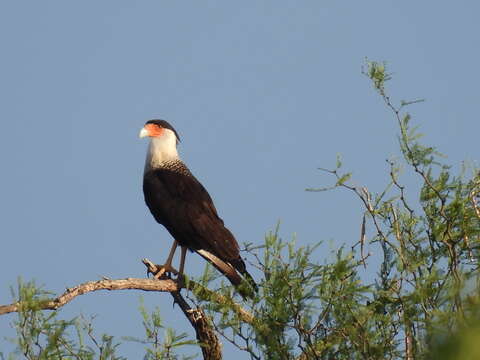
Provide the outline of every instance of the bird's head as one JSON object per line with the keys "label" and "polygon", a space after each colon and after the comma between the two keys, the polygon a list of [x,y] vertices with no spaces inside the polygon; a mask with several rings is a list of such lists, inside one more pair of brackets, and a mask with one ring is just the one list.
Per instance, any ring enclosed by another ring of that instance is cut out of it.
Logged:
{"label": "bird's head", "polygon": [[176,147],[180,139],[175,129],[165,120],[148,120],[141,130],[139,135],[141,138],[146,137],[150,137],[150,144],[147,155],[145,170],[146,171],[153,168],[158,168],[164,166],[166,162],[178,160],[179,156]]}
{"label": "bird's head", "polygon": [[156,138],[163,138],[166,140],[170,138],[175,139],[175,144],[179,144],[177,143],[180,142],[180,137],[176,131],[168,122],[164,120],[154,119],[155,120],[150,120],[146,122],[144,126],[141,130],[139,136],[141,138],[145,137]]}

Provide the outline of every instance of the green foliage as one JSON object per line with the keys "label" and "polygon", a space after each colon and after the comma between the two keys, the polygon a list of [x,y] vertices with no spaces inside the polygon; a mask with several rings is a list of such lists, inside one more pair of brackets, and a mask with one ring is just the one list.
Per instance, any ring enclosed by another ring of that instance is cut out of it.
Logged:
{"label": "green foliage", "polygon": [[[143,339],[132,337],[124,337],[124,340],[140,343],[146,345],[146,353],[143,359],[146,360],[174,360],[181,358],[174,352],[176,349],[185,345],[192,345],[196,344],[196,341],[188,340],[188,335],[184,333],[177,335],[173,328],[164,328],[160,314],[160,309],[157,307],[150,315],[148,312],[141,298],[139,309],[143,319],[143,324],[145,332],[145,338]],[[181,359],[187,360],[197,358],[194,356],[190,357],[182,356]],[[160,332],[163,332],[163,340]]]}
{"label": "green foliage", "polygon": [[[92,324],[92,319],[86,319],[82,316],[69,320],[60,320],[58,311],[49,311],[41,310],[42,304],[48,300],[51,294],[36,286],[34,282],[24,282],[19,278],[17,291],[11,291],[15,301],[22,304],[18,317],[13,323],[17,334],[16,338],[10,340],[16,344],[17,350],[6,357],[0,351],[0,359],[12,360],[23,358],[31,360],[79,359],[86,360],[116,360],[127,359],[118,355],[120,343],[116,342],[113,337],[106,334],[95,336]],[[187,340],[187,334],[183,333],[179,335],[172,329],[163,326],[158,307],[150,315],[141,300],[140,309],[145,333],[145,338],[126,337],[122,340],[136,342],[146,345],[144,360],[160,360],[193,359],[197,357],[180,356],[176,354],[176,350],[181,346],[196,344],[196,341]]]}
{"label": "green foliage", "polygon": [[[453,175],[443,156],[433,147],[423,145],[417,128],[411,125],[412,116],[404,112],[404,108],[423,100],[401,101],[399,107],[393,104],[386,90],[386,82],[391,79],[385,63],[368,62],[364,73],[371,79],[374,87],[392,113],[399,127],[398,138],[401,158],[387,161],[390,180],[381,191],[372,193],[366,188],[348,184],[353,174],[342,171],[342,162],[339,156],[334,170],[319,169],[335,177],[333,186],[306,189],[310,191],[326,191],[339,188],[351,191],[362,203],[364,210],[360,240],[348,253],[342,248],[336,252],[335,260],[322,265],[311,262],[316,246],[296,247],[294,241],[287,242],[281,239],[277,230],[267,235],[262,249],[246,248],[255,258],[254,264],[264,275],[259,294],[254,301],[245,305],[254,320],[246,324],[232,306],[203,304],[225,338],[255,359],[434,359],[440,348],[444,359],[454,359],[448,353],[458,353],[460,347],[473,359],[478,352],[477,333],[480,323],[478,319],[479,306],[480,190],[480,175],[474,168],[468,177],[465,170],[459,175]],[[417,176],[420,181],[419,189],[403,186],[401,178]],[[365,282],[360,275],[365,271],[374,272],[379,259],[381,264],[375,272],[379,275],[371,282]],[[232,296],[228,290],[224,290],[224,296]]]}
{"label": "green foliage", "polygon": [[[59,319],[58,311],[48,312],[40,310],[42,303],[46,301],[50,294],[37,287],[32,281],[26,283],[19,279],[17,291],[12,290],[13,297],[23,305],[18,313],[18,318],[13,323],[17,333],[17,337],[10,340],[17,345],[17,350],[6,358],[12,360],[20,357],[28,359],[43,360],[67,359],[71,358],[84,359],[116,360],[123,359],[115,354],[119,344],[114,342],[111,336],[103,335],[97,340],[93,335],[93,330],[91,323],[80,317],[69,320]],[[1,358],[5,356],[0,353]]]}
{"label": "green foliage", "polygon": [[[376,193],[351,184],[352,173],[343,171],[343,163],[338,155],[334,170],[319,169],[333,176],[333,186],[306,189],[310,191],[348,190],[362,203],[360,240],[347,251],[344,246],[335,251],[331,260],[322,264],[313,261],[315,251],[321,243],[310,246],[297,246],[295,240],[285,241],[280,237],[278,229],[266,235],[263,246],[247,245],[246,251],[250,256],[250,266],[257,268],[264,276],[259,282],[259,292],[251,299],[243,299],[230,286],[223,286],[213,292],[204,288],[212,288],[217,273],[208,265],[199,285],[186,294],[189,300],[202,308],[210,317],[215,328],[224,338],[253,359],[475,359],[480,358],[480,284],[479,269],[480,247],[480,173],[475,169],[464,169],[457,176],[435,148],[421,143],[421,135],[412,123],[412,116],[404,109],[423,100],[401,101],[396,107],[387,93],[386,84],[391,78],[385,63],[367,61],[363,73],[368,77],[398,125],[399,158],[387,160],[388,183]],[[31,283],[19,283],[18,298],[24,304],[16,322],[18,352],[9,356],[10,360],[22,355],[28,359],[95,358],[115,360],[118,344],[104,334],[99,342],[95,340],[90,324],[80,323],[78,319],[68,321],[58,320],[56,312],[46,314],[38,309],[48,294],[38,289]],[[158,308],[149,315],[142,303],[140,309],[145,330],[145,338],[125,338],[146,345],[145,359],[177,359],[174,350],[197,342],[186,340],[186,334],[176,335],[173,330],[164,328]],[[403,185],[414,177],[419,188]],[[366,274],[377,274],[373,280],[364,280]],[[90,341],[90,345],[85,344],[84,333]],[[74,328],[76,339],[71,335]]]}
{"label": "green foliage", "polygon": [[454,360],[459,359],[474,360],[480,358],[480,316],[478,304],[480,299],[476,298],[466,303],[474,306],[470,309],[468,318],[463,321],[458,321],[456,331],[449,331],[445,329],[439,329],[436,337],[432,341],[431,351],[427,358],[434,360]]}

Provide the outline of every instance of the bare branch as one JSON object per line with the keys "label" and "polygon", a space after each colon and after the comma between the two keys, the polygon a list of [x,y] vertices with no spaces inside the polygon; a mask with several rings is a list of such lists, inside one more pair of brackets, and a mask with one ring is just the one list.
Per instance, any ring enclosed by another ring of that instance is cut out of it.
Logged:
{"label": "bare branch", "polygon": [[204,360],[213,360],[222,359],[222,345],[217,336],[210,320],[208,317],[200,307],[193,309],[186,301],[179,292],[172,292],[171,294],[175,301],[179,306],[195,330],[197,339],[200,343]]}
{"label": "bare branch", "polygon": [[[139,290],[146,291],[167,292],[178,291],[179,289],[176,283],[172,280],[141,279],[137,278],[127,278],[125,279],[92,281],[86,282],[72,288],[68,288],[63,294],[53,299],[48,299],[38,304],[40,310],[55,310],[63,306],[71,301],[76,297],[87,293],[102,290]],[[23,306],[26,305],[19,302],[7,305],[0,305],[0,315],[21,311]]]}

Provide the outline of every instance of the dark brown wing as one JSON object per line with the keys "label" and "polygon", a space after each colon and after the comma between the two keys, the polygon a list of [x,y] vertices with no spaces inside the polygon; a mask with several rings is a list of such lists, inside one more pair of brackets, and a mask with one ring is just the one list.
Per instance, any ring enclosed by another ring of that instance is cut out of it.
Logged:
{"label": "dark brown wing", "polygon": [[185,168],[178,169],[159,168],[146,173],[144,177],[144,193],[146,203],[156,220],[165,226],[172,235],[180,244],[195,251],[204,250],[224,261],[230,263],[241,272],[245,272],[245,266],[240,257],[238,245],[233,235],[224,225],[223,221],[218,215],[210,195],[196,178]]}

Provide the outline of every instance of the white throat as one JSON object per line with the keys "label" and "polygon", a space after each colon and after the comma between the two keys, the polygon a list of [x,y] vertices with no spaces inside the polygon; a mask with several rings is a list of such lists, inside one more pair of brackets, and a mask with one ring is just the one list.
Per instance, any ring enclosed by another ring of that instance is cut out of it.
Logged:
{"label": "white throat", "polygon": [[145,167],[145,172],[151,169],[162,167],[165,163],[170,161],[179,160],[178,152],[176,147],[177,141],[175,134],[169,129],[165,129],[165,133],[159,137],[152,137],[150,141],[149,147],[147,153]]}

